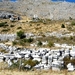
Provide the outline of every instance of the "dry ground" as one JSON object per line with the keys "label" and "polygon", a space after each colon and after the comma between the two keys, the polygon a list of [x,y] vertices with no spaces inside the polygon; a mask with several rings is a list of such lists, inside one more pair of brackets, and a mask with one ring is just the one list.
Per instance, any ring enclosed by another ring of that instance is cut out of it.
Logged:
{"label": "dry ground", "polygon": [[10,70],[0,70],[0,75],[75,75],[75,72],[67,72],[66,70],[62,71],[50,71],[52,70],[48,71],[20,71],[14,70],[16,71]]}
{"label": "dry ground", "polygon": [[[0,20],[0,24],[2,22],[8,22],[6,23],[10,26],[4,27],[0,27],[0,33],[15,33],[20,30],[24,30],[22,31],[30,33],[31,32],[35,34],[42,33],[49,32],[58,31],[56,32],[65,31],[63,30],[68,31],[66,30],[68,29],[64,28],[65,29],[61,28],[61,25],[65,23],[62,19],[62,21],[48,21],[44,23],[40,22],[36,23],[24,22],[10,22],[10,20],[8,19],[3,19],[5,20]],[[1,31],[5,29],[9,29],[9,31],[5,31],[3,31],[5,32]],[[14,25],[12,28],[11,25]],[[19,29],[17,28],[22,27]],[[25,21],[27,20],[25,19],[24,19]]]}
{"label": "dry ground", "polygon": [[69,72],[66,70],[57,71],[47,70],[38,70],[30,71],[32,70],[29,71],[25,71],[27,70],[23,71],[20,71],[17,69],[10,70],[6,69],[7,65],[7,64],[2,62],[2,64],[0,61],[0,75],[75,75],[75,71],[71,72]]}

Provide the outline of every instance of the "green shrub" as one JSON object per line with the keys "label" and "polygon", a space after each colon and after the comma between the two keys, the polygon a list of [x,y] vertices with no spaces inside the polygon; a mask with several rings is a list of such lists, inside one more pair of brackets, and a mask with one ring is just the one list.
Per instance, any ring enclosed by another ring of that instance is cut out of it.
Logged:
{"label": "green shrub", "polygon": [[33,42],[33,38],[29,38],[29,39],[24,38],[22,41],[26,43],[30,43]]}
{"label": "green shrub", "polygon": [[19,42],[20,45],[24,46],[25,44],[21,39]]}
{"label": "green shrub", "polygon": [[27,39],[25,37],[22,41],[26,43],[27,41]]}
{"label": "green shrub", "polygon": [[42,46],[42,42],[40,41],[38,41],[37,45],[40,46]]}
{"label": "green shrub", "polygon": [[29,43],[33,42],[33,40],[34,39],[30,38],[28,39],[27,40],[28,44]]}
{"label": "green shrub", "polygon": [[18,60],[17,62],[12,64],[10,67],[10,69],[19,69],[19,66],[20,64]]}
{"label": "green shrub", "polygon": [[17,36],[21,39],[25,38],[27,36],[25,36],[23,31],[19,31],[18,33],[17,31]]}
{"label": "green shrub", "polygon": [[0,22],[0,27],[2,27],[6,25],[8,23],[6,22],[2,22],[1,24]]}
{"label": "green shrub", "polygon": [[72,20],[72,17],[69,17],[69,20]]}
{"label": "green shrub", "polygon": [[7,32],[11,29],[5,28],[7,29],[4,29],[0,32]]}
{"label": "green shrub", "polygon": [[10,25],[10,27],[14,27],[16,25]]}
{"label": "green shrub", "polygon": [[69,39],[72,40],[73,40],[73,36],[70,36]]}
{"label": "green shrub", "polygon": [[35,61],[30,59],[29,60],[25,60],[24,64],[27,65],[27,64],[31,66],[31,68],[38,64],[39,64],[39,62],[35,60]]}
{"label": "green shrub", "polygon": [[13,41],[12,44],[15,45],[18,43],[15,41]]}
{"label": "green shrub", "polygon": [[75,22],[72,22],[71,25],[75,25]]}
{"label": "green shrub", "polygon": [[65,25],[63,24],[62,23],[61,28],[65,28]]}
{"label": "green shrub", "polygon": [[62,37],[63,40],[67,40],[67,37]]}
{"label": "green shrub", "polygon": [[50,41],[49,40],[48,45],[49,47],[53,47],[54,46],[54,42]]}
{"label": "green shrub", "polygon": [[[36,60],[35,61],[30,59],[28,60],[20,59],[22,60],[18,60],[15,64],[12,59],[12,63],[13,63],[10,67],[10,69],[15,69],[24,70],[25,65],[30,65],[31,66],[30,70],[31,69],[36,65],[40,63]],[[23,66],[22,64],[23,62]],[[20,64],[20,62],[21,62],[21,63]]]}
{"label": "green shrub", "polygon": [[17,29],[22,29],[22,27],[18,27]]}

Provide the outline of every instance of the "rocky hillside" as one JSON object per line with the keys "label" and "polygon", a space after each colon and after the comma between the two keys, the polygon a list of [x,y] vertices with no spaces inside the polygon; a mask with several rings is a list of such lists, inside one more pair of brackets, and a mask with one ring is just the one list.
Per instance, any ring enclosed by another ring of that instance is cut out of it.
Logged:
{"label": "rocky hillside", "polygon": [[22,15],[25,15],[29,17],[34,17],[32,16],[36,15],[41,18],[47,18],[56,20],[63,19],[69,19],[70,16],[71,18],[75,19],[75,3],[63,2],[51,2],[50,0],[50,2],[46,0],[20,0],[16,2],[8,2],[10,1],[6,2],[8,1],[2,2],[0,2],[0,10],[2,11],[3,10],[8,11],[12,11],[18,13]]}

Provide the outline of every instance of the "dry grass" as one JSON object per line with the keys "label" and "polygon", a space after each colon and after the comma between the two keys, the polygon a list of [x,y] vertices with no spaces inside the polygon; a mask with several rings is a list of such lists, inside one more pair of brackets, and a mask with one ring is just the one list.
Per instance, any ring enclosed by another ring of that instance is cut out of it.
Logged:
{"label": "dry grass", "polygon": [[66,70],[62,71],[50,71],[52,70],[48,71],[39,71],[41,70],[35,71],[19,71],[15,70],[17,71],[9,70],[1,70],[0,73],[0,75],[74,75],[75,73],[75,72],[67,72]]}
{"label": "dry grass", "polygon": [[[10,26],[7,26],[7,29],[11,29],[9,31],[5,32],[1,32],[4,28],[5,30],[5,28],[0,27],[0,33],[15,33],[20,30],[24,30],[22,31],[27,32],[38,33],[36,34],[40,33],[49,32],[56,31],[60,31],[64,29],[60,27],[62,26],[60,25],[64,24],[64,21],[49,21],[48,23],[48,21],[44,23],[40,22],[36,23],[24,22],[10,22],[10,20],[8,19],[3,19],[5,20],[0,20],[0,24],[2,22],[8,22],[6,23]],[[28,19],[26,18],[24,18],[22,19],[26,21],[27,20],[28,22]],[[21,27],[21,29],[18,29],[18,27]],[[11,25],[14,25],[12,28]],[[64,30],[67,30],[65,27]]]}

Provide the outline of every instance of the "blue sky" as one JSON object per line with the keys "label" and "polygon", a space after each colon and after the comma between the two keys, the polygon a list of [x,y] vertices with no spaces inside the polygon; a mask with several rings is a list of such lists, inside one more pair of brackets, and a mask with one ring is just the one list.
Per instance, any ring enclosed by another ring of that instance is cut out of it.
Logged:
{"label": "blue sky", "polygon": [[[75,2],[75,0],[67,0],[64,1],[70,2]],[[63,1],[65,0],[59,0],[59,1]],[[10,0],[13,1],[17,1],[15,0]],[[56,0],[51,0],[54,1],[58,1]],[[0,1],[1,1],[2,0],[0,0]]]}
{"label": "blue sky", "polygon": [[10,0],[13,1],[17,1],[15,0]]}
{"label": "blue sky", "polygon": [[71,2],[75,2],[75,0],[65,0]]}
{"label": "blue sky", "polygon": [[[64,1],[70,2],[75,2],[75,0],[67,0]],[[59,1],[63,1],[65,0],[59,0]],[[56,0],[51,0],[54,1],[58,1]]]}

